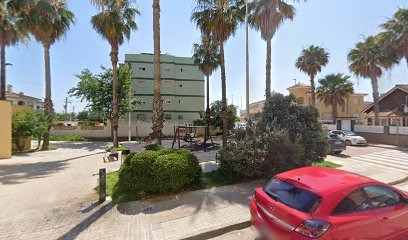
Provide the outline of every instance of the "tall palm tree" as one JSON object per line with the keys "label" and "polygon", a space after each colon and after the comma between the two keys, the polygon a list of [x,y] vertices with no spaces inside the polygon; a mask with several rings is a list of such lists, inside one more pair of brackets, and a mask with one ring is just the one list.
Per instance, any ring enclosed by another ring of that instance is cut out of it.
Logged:
{"label": "tall palm tree", "polygon": [[299,70],[309,75],[310,79],[311,89],[311,95],[312,105],[314,106],[316,105],[315,86],[315,82],[314,80],[317,73],[321,72],[322,68],[328,64],[329,58],[329,54],[324,48],[317,46],[312,45],[307,48],[302,50],[301,54],[298,58],[295,65]]}
{"label": "tall palm tree", "polygon": [[378,43],[378,38],[371,36],[366,38],[364,42],[360,42],[356,44],[355,48],[350,51],[348,55],[349,67],[350,71],[354,73],[357,77],[370,78],[373,92],[374,105],[375,125],[379,125],[379,110],[380,112],[378,101],[379,96],[378,83],[378,79],[382,74],[384,69],[388,69],[394,64],[398,62],[397,57],[392,52],[388,51],[384,45]]}
{"label": "tall palm tree", "polygon": [[337,106],[344,106],[345,102],[345,98],[347,98],[350,94],[354,93],[353,83],[349,82],[350,76],[345,76],[339,73],[340,74],[330,74],[319,80],[319,86],[317,90],[317,95],[320,100],[324,102],[326,106],[331,105],[332,109],[332,117],[335,124],[337,117]]}
{"label": "tall palm tree", "polygon": [[251,13],[249,16],[249,23],[252,27],[261,32],[262,39],[266,41],[267,45],[266,68],[266,85],[265,94],[268,99],[271,95],[271,45],[272,39],[279,27],[283,24],[285,20],[293,20],[296,11],[294,7],[283,0],[255,0],[249,4],[249,8]]}
{"label": "tall palm tree", "polygon": [[113,146],[118,148],[118,95],[117,91],[118,87],[117,73],[118,63],[119,46],[122,45],[125,39],[129,40],[132,31],[137,29],[137,26],[135,18],[139,13],[139,11],[131,6],[130,2],[126,1],[106,0],[106,4],[102,6],[105,8],[96,15],[92,17],[91,21],[92,25],[96,32],[100,34],[103,38],[107,40],[111,47],[111,51],[110,55],[113,73],[113,90],[112,88],[113,98],[112,124],[113,134]]}
{"label": "tall palm tree", "polygon": [[207,35],[202,37],[201,44],[197,44],[197,43],[193,45],[194,49],[194,53],[193,56],[195,64],[196,64],[206,77],[207,85],[206,90],[207,88],[206,115],[206,119],[207,125],[209,124],[210,110],[209,89],[210,85],[209,80],[210,82],[210,75],[219,67],[220,63],[220,51],[219,47],[212,41],[211,37]]}
{"label": "tall palm tree", "polygon": [[160,89],[161,75],[160,65],[161,63],[160,58],[161,54],[160,45],[160,0],[153,0],[153,23],[154,45],[154,86],[153,109],[153,115],[152,120],[153,124],[152,128],[155,139],[157,144],[161,144],[161,138],[164,120]]}
{"label": "tall palm tree", "polygon": [[[44,0],[37,0],[35,5],[27,16],[26,19],[26,23],[29,30],[35,38],[35,39],[43,44],[45,65],[45,102],[44,109],[48,119],[49,123],[52,123],[53,115],[53,105],[51,97],[51,85],[50,46],[67,34],[70,27],[70,25],[74,23],[74,14],[67,7],[65,0],[56,0],[52,1]],[[44,135],[43,150],[47,150],[49,147],[49,129]]]}
{"label": "tall palm tree", "polygon": [[394,17],[385,23],[381,25],[381,28],[385,30],[386,41],[389,43],[388,49],[394,49],[399,58],[405,58],[408,66],[408,9],[399,9],[394,15]]}
{"label": "tall palm tree", "polygon": [[221,83],[222,87],[222,107],[221,107],[223,123],[223,146],[226,146],[227,140],[227,129],[228,123],[226,91],[226,81],[225,62],[224,45],[228,38],[235,34],[239,24],[244,22],[245,18],[245,1],[241,0],[229,1],[231,0],[196,0],[196,7],[192,15],[191,20],[196,23],[197,27],[200,28],[201,32],[211,34],[214,43],[220,46]]}
{"label": "tall palm tree", "polygon": [[1,67],[0,96],[0,100],[6,100],[6,47],[8,46],[17,44],[21,40],[28,39],[28,32],[24,27],[23,21],[22,6],[15,6],[18,2],[15,0],[11,0],[9,1],[4,1],[0,2],[0,37],[1,59]]}

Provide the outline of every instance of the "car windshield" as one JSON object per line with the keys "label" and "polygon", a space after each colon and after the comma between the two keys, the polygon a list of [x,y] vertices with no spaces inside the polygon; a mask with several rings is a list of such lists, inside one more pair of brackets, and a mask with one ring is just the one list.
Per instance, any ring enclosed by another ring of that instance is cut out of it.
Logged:
{"label": "car windshield", "polygon": [[338,135],[334,134],[330,134],[329,137],[331,139],[340,140],[341,139]]}
{"label": "car windshield", "polygon": [[265,185],[263,189],[271,198],[282,203],[287,206],[303,212],[309,213],[314,211],[318,206],[320,202],[321,198],[319,196],[300,188],[294,186],[286,182],[280,180],[276,178],[274,178]]}
{"label": "car windshield", "polygon": [[353,133],[355,132],[349,131],[344,131],[344,133],[348,136],[357,136],[357,134]]}

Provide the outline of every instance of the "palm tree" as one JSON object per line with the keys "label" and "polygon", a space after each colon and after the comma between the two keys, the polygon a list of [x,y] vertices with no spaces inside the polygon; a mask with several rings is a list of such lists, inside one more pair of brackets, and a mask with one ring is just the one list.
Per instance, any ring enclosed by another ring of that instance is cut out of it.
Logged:
{"label": "palm tree", "polygon": [[[62,0],[46,1],[48,0],[37,0],[35,5],[27,16],[26,19],[26,23],[29,30],[36,39],[38,41],[42,43],[44,51],[45,69],[45,103],[44,107],[45,113],[51,126],[53,115],[53,105],[51,97],[51,81],[50,58],[50,47],[58,40],[65,36],[69,29],[70,25],[74,23],[74,13],[68,10],[66,2]],[[44,135],[43,150],[47,150],[49,147],[49,129]]]}
{"label": "palm tree", "polygon": [[248,5],[251,14],[249,16],[249,23],[252,27],[261,32],[262,39],[266,41],[267,45],[266,68],[266,87],[265,94],[268,99],[271,95],[271,42],[273,37],[279,28],[284,22],[286,20],[293,20],[295,13],[295,8],[291,5],[282,0],[255,0]]}
{"label": "palm tree", "polygon": [[8,46],[17,44],[21,40],[28,39],[28,33],[24,27],[22,13],[21,15],[22,6],[16,6],[16,0],[12,0],[10,1],[2,1],[0,4],[0,36],[1,58],[1,79],[0,86],[1,84],[0,96],[0,100],[6,100],[6,47]]}
{"label": "palm tree", "polygon": [[386,43],[388,41],[388,49],[394,49],[399,58],[405,58],[408,66],[408,9],[399,9],[394,15],[394,17],[385,23],[381,25],[381,28],[385,30]]}
{"label": "palm tree", "polygon": [[201,44],[197,44],[197,43],[193,45],[194,49],[194,53],[193,56],[195,64],[199,66],[199,68],[203,73],[206,77],[207,85],[206,90],[207,88],[206,115],[206,119],[207,125],[209,124],[210,112],[209,88],[210,86],[209,80],[211,74],[217,69],[220,64],[220,51],[219,47],[212,41],[211,37],[207,35],[202,37]]}
{"label": "palm tree", "polygon": [[298,58],[295,65],[299,70],[309,75],[310,79],[311,87],[311,95],[312,105],[314,106],[316,105],[315,88],[315,82],[314,80],[317,73],[321,72],[322,68],[328,64],[329,58],[329,54],[324,48],[317,46],[312,45],[307,48],[302,50],[301,54]]}
{"label": "palm tree", "polygon": [[157,144],[161,144],[161,138],[164,120],[160,89],[161,74],[160,67],[161,62],[160,59],[161,54],[160,45],[160,0],[153,0],[153,22],[154,44],[154,86],[153,109],[153,115],[152,120],[153,124],[152,128],[154,137]]}
{"label": "palm tree", "polygon": [[357,43],[355,48],[350,51],[348,55],[348,60],[350,63],[349,68],[356,76],[366,78],[370,78],[373,92],[374,105],[375,125],[379,125],[379,110],[380,112],[378,101],[379,96],[378,83],[378,79],[382,74],[384,69],[388,69],[394,64],[398,62],[396,56],[392,52],[388,51],[384,45],[378,43],[378,38],[371,36],[366,38],[364,42]]}
{"label": "palm tree", "polygon": [[96,15],[92,17],[91,21],[92,25],[96,32],[100,34],[103,38],[107,40],[111,47],[111,51],[110,55],[113,72],[113,90],[112,88],[113,98],[112,124],[113,134],[113,146],[118,148],[118,95],[117,91],[118,87],[117,73],[118,63],[119,46],[122,45],[125,39],[129,40],[132,31],[137,29],[137,26],[135,18],[139,13],[139,11],[131,6],[130,2],[126,1],[106,0],[106,4],[102,6],[105,8]]}
{"label": "palm tree", "polygon": [[226,83],[225,60],[224,45],[228,38],[235,34],[239,24],[245,21],[245,2],[242,0],[231,1],[227,0],[197,0],[197,5],[192,15],[191,20],[196,23],[197,26],[203,34],[209,34],[212,36],[214,43],[220,46],[221,83],[222,87],[222,108],[221,108],[223,123],[223,146],[226,146],[227,142],[227,129],[228,123],[227,116]]}
{"label": "palm tree", "polygon": [[331,105],[332,109],[332,116],[335,124],[337,117],[337,106],[344,106],[345,102],[345,98],[347,98],[350,94],[354,93],[353,83],[349,82],[350,76],[345,76],[339,73],[340,74],[330,74],[319,80],[319,86],[317,90],[317,95],[320,100],[324,102],[326,106]]}

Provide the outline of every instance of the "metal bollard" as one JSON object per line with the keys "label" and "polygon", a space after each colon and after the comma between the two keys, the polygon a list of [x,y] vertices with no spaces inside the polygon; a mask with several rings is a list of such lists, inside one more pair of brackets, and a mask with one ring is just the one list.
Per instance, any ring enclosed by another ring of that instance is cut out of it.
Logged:
{"label": "metal bollard", "polygon": [[103,203],[106,199],[106,168],[102,168],[104,169],[99,169],[99,203]]}

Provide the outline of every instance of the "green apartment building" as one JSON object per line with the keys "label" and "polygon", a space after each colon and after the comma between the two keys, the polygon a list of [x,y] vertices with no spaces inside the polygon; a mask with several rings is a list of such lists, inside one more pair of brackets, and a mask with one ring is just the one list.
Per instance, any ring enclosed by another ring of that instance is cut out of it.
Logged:
{"label": "green apartment building", "polygon": [[[199,119],[200,113],[204,111],[204,103],[205,99],[204,90],[204,75],[194,63],[193,59],[189,57],[178,57],[170,55],[161,54],[161,95],[163,104],[164,116],[166,120],[184,120],[189,121]],[[143,104],[137,106],[132,115],[132,119],[151,121],[152,117],[152,110],[154,87],[154,69],[153,54],[141,53],[143,54],[125,54],[125,63],[131,66],[134,73],[132,88],[135,94],[136,98],[140,100]]]}

